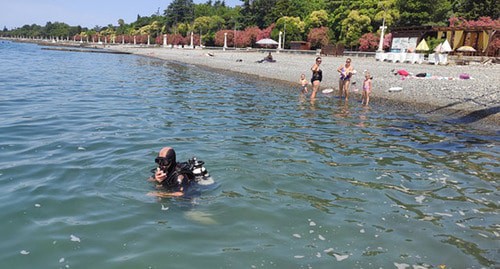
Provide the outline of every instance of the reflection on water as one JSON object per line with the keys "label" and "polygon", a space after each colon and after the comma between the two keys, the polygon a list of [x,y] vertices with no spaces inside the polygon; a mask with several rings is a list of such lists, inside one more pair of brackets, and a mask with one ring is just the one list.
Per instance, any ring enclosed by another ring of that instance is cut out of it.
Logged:
{"label": "reflection on water", "polygon": [[[499,148],[497,134],[426,119],[380,106],[374,99],[369,107],[363,107],[354,96],[347,103],[333,96],[320,95],[314,104],[300,96],[297,89],[200,70],[196,67],[125,55],[101,55],[44,51],[33,45],[0,43],[0,56],[4,61],[0,68],[5,84],[0,97],[0,172],[2,225],[0,251],[0,261],[8,268],[52,267],[161,268],[170,263],[180,268],[204,267],[209,268],[295,268],[300,267],[323,268],[440,268],[477,268],[498,266],[498,171]],[[166,145],[175,147],[179,160],[185,160],[195,155],[202,160],[218,184],[200,187],[199,195],[183,199],[158,199],[144,195],[153,188],[147,181],[157,150]]]}

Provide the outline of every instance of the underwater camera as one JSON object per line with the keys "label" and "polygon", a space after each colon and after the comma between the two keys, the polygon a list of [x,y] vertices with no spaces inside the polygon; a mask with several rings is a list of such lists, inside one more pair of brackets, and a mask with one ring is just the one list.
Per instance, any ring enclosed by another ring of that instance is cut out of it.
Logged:
{"label": "underwater camera", "polygon": [[215,183],[205,167],[203,166],[204,162],[200,160],[199,161],[196,157],[192,157],[188,162],[190,169],[194,175],[197,183],[203,185],[209,185]]}

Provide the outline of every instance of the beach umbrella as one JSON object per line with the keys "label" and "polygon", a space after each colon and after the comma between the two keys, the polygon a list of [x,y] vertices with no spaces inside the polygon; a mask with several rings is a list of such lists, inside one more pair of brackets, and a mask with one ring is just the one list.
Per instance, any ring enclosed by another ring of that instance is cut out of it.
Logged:
{"label": "beach umbrella", "polygon": [[442,44],[440,43],[439,45],[435,47],[434,52],[439,52],[437,53],[441,52]]}
{"label": "beach umbrella", "polygon": [[428,45],[425,40],[426,39],[422,39],[420,43],[417,45],[416,50],[417,51],[428,51],[429,49]]}
{"label": "beach umbrella", "polygon": [[278,45],[278,42],[277,42],[272,39],[268,38],[263,38],[265,39],[262,39],[256,42],[256,44],[263,45]]}
{"label": "beach umbrella", "polygon": [[476,51],[473,47],[469,46],[461,46],[463,47],[459,47],[457,50],[457,51],[464,52],[476,52]]}
{"label": "beach umbrella", "polygon": [[447,53],[453,51],[448,41],[449,40],[446,40],[442,43],[441,48],[441,52]]}

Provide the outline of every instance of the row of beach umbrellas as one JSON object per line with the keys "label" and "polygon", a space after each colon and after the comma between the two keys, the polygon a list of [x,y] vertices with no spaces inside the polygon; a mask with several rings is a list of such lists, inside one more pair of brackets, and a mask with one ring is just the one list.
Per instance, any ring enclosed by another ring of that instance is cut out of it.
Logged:
{"label": "row of beach umbrellas", "polygon": [[[445,41],[439,44],[434,50],[434,52],[441,53],[448,53],[453,51],[447,39]],[[256,42],[256,44],[263,45],[278,45],[278,42],[275,41],[269,38],[265,38],[260,40]],[[416,51],[428,51],[429,47],[426,42],[423,38],[416,48]],[[457,49],[457,51],[464,52],[474,52],[476,51],[473,47],[469,46],[462,46]]]}
{"label": "row of beach umbrellas", "polygon": [[[434,50],[434,52],[441,53],[445,53],[452,52],[453,50],[450,45],[447,39],[445,41],[439,44]],[[429,48],[424,38],[422,41],[417,45],[416,50],[419,51],[427,51],[430,49]],[[473,47],[469,46],[462,46],[457,49],[457,51],[464,52],[474,52],[476,51]]]}

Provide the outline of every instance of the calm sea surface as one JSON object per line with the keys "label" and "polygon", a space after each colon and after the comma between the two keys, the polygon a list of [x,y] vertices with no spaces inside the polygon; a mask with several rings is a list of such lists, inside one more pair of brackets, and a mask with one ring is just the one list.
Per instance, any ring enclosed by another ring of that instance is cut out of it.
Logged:
{"label": "calm sea surface", "polygon": [[[195,67],[128,55],[100,54],[41,50],[40,46],[0,41],[0,268],[416,268],[495,268],[500,264],[499,172],[500,140],[495,132],[475,130],[469,126],[427,121],[422,117],[400,113],[390,113],[374,101],[369,111],[353,100],[346,107],[333,98],[322,95],[314,107],[299,98],[298,89],[207,71]],[[175,147],[179,161],[195,156],[204,161],[217,184],[199,187],[199,195],[181,199],[158,199],[146,195],[153,187],[146,179],[159,149],[166,145]]]}

